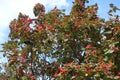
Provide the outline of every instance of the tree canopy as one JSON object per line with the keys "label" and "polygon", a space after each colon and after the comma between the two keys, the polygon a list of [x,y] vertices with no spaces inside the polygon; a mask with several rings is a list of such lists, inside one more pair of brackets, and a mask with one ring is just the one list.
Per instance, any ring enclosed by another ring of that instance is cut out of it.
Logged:
{"label": "tree canopy", "polygon": [[54,9],[47,13],[45,13],[45,8],[43,4],[38,3],[34,6],[33,11],[35,18],[31,19],[29,16],[22,13],[19,13],[18,18],[12,20],[9,26],[10,30],[9,39],[6,43],[2,44],[3,48],[4,49],[0,52],[4,52],[4,56],[8,58],[8,63],[4,64],[5,72],[6,73],[0,75],[1,79],[3,78],[7,80],[37,80],[35,79],[50,80],[119,80],[120,78],[120,63],[119,65],[120,59],[120,22],[119,15],[114,15],[113,13],[117,11],[115,10],[119,10],[114,4],[110,4],[111,10],[107,12],[110,17],[110,19],[106,21],[102,18],[100,18],[97,14],[98,9],[98,5],[96,4],[88,6],[84,5],[89,1],[87,0],[76,0],[73,2],[73,6],[69,15],[65,14],[64,10],[59,10],[56,6]]}

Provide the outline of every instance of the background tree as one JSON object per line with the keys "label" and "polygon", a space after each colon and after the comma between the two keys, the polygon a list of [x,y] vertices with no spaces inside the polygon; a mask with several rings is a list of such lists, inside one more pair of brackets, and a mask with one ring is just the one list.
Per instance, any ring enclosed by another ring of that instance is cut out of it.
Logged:
{"label": "background tree", "polygon": [[105,80],[116,80],[120,79],[120,58],[119,60],[120,52],[120,41],[120,30],[119,32],[120,26],[120,22],[119,17],[118,15],[114,16],[110,15],[117,10],[119,10],[117,7],[112,4],[110,4],[111,10],[108,12],[111,17],[108,21],[105,21],[105,20],[98,17],[97,12],[98,8],[97,4],[91,5],[92,6],[88,6],[84,5],[89,1],[85,0],[75,0],[69,16],[64,13],[64,10],[60,10],[55,7],[54,9],[47,13],[45,13],[45,7],[41,4],[40,3],[36,4],[34,8],[33,9],[34,15],[35,13],[36,18],[32,19],[28,16],[21,13],[18,16],[18,18],[11,21],[10,26],[9,24],[10,30],[9,38],[8,42],[4,43],[2,52],[4,52],[4,55],[8,58],[8,62],[5,66],[5,71],[6,79],[13,80],[33,80],[37,79],[42,78],[42,80],[52,79],[59,80],[94,80],[104,79]]}

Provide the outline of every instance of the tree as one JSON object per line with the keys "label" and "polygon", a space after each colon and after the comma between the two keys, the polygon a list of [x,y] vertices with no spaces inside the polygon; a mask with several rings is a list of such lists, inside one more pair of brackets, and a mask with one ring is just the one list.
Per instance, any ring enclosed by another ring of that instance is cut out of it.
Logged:
{"label": "tree", "polygon": [[[115,17],[111,15],[113,13],[117,10],[120,10],[115,6],[111,3],[110,6],[112,5],[112,7],[108,14],[112,17],[107,21],[103,19],[98,17],[97,12],[98,8],[97,4],[96,4],[89,6],[85,6],[85,4],[89,1],[85,0],[75,0],[69,16],[64,13],[64,10],[60,10],[55,7],[54,9],[47,13],[45,13],[45,7],[41,4],[39,3],[34,6],[33,11],[36,17],[32,19],[27,15],[25,15],[21,13],[19,13],[18,18],[11,21],[10,26],[9,24],[10,30],[9,38],[8,42],[4,43],[2,52],[4,52],[4,57],[5,55],[8,59],[8,64],[5,65],[5,71],[6,79],[11,80],[33,80],[41,78],[44,80],[50,79],[61,80],[98,80],[102,79],[107,80],[116,80],[120,79],[120,63],[119,65],[120,59],[119,60],[120,54],[120,30],[119,32],[120,26],[120,22],[119,17],[117,14]],[[116,7],[115,11],[114,8]]]}

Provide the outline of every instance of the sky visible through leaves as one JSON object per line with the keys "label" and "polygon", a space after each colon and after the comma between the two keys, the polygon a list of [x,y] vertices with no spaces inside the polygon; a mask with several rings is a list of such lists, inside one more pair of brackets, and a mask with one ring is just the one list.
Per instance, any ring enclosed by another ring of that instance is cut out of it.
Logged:
{"label": "sky visible through leaves", "polygon": [[[72,6],[72,2],[75,0],[0,0],[0,43],[1,44],[7,41],[8,39],[9,29],[9,25],[10,21],[14,19],[15,18],[17,18],[19,12],[23,12],[21,13],[28,15],[33,18],[34,16],[32,11],[33,7],[36,3],[40,3],[44,4],[46,8],[46,12],[50,11],[52,9],[56,6],[60,9],[66,9],[66,14],[69,14],[70,10]],[[97,3],[99,7],[98,15],[101,17],[107,19],[105,20],[109,19],[107,12],[108,12],[110,8],[109,5],[111,3],[115,4],[118,8],[120,8],[120,4],[119,6],[120,0],[90,0],[90,3],[86,5],[90,5],[96,3]],[[6,59],[4,58],[2,58],[2,53],[0,53],[0,63],[4,61],[6,61]],[[115,13],[119,15],[120,15],[120,12]],[[0,49],[2,48],[1,45],[0,45]]]}

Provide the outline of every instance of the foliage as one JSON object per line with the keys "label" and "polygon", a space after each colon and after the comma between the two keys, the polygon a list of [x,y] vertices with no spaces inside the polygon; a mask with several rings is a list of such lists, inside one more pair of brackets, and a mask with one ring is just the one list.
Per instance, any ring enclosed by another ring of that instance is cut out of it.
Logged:
{"label": "foliage", "polygon": [[[103,19],[99,18],[97,14],[98,6],[97,4],[85,7],[85,3],[89,2],[88,1],[82,0],[75,0],[69,16],[64,13],[64,10],[60,10],[55,7],[54,9],[47,13],[45,13],[45,7],[41,4],[39,3],[34,6],[33,11],[36,17],[32,19],[27,15],[25,15],[21,13],[19,14],[17,19],[12,20],[9,26],[10,27],[10,31],[9,38],[8,42],[4,43],[2,52],[4,52],[4,57],[5,55],[8,59],[8,64],[5,64],[5,76],[6,80],[33,80],[37,79],[42,78],[42,80],[52,79],[59,80],[116,80],[120,79],[120,63],[119,65],[120,59],[120,24],[120,20],[118,15],[114,17],[113,15],[107,22]],[[116,10],[120,10],[116,7],[112,4],[109,5],[113,8],[116,8]],[[108,14],[112,14],[110,10]]]}

